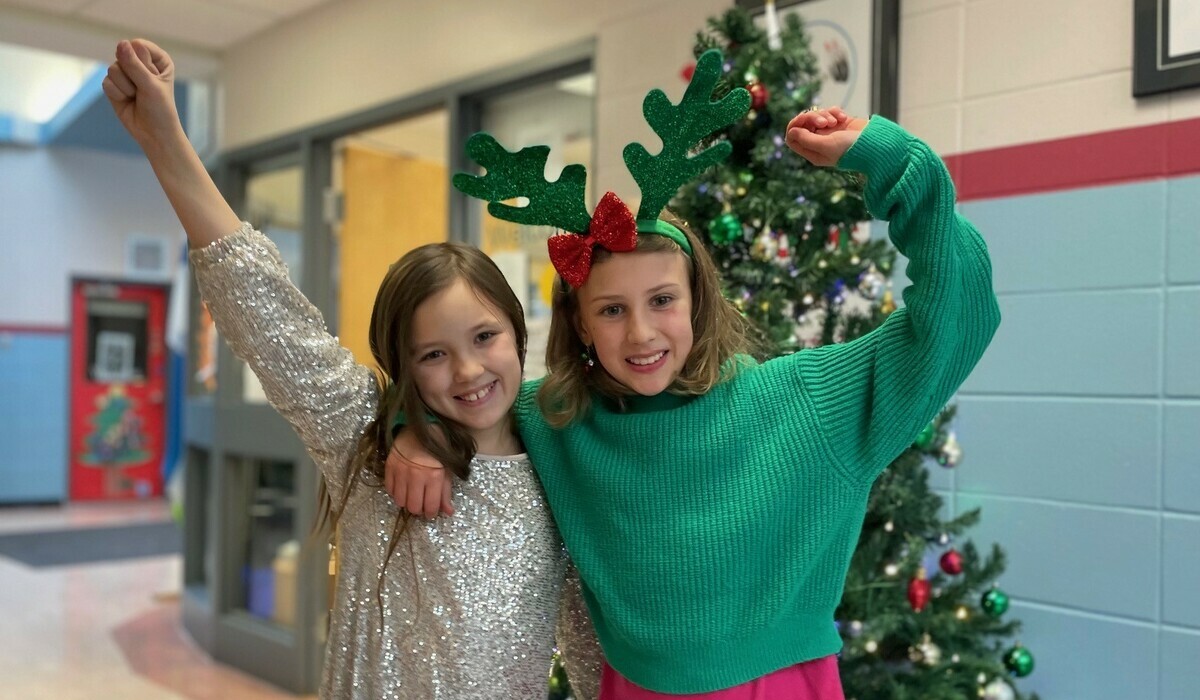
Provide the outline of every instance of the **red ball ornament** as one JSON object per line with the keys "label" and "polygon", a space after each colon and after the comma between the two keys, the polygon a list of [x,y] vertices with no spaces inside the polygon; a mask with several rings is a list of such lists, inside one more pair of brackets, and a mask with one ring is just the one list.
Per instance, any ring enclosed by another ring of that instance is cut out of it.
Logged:
{"label": "red ball ornament", "polygon": [[690,82],[693,78],[696,67],[695,61],[687,64],[681,69],[680,74],[681,78],[686,82]]}
{"label": "red ball ornament", "polygon": [[751,97],[751,107],[756,110],[761,110],[766,106],[769,96],[769,92],[765,86],[761,83],[756,81],[749,84],[747,89]]}
{"label": "red ball ornament", "polygon": [[963,569],[963,562],[961,554],[954,549],[950,549],[942,555],[939,561],[941,569],[946,573],[952,575],[958,575],[962,573]]}
{"label": "red ball ornament", "polygon": [[914,611],[921,612],[929,602],[931,595],[931,587],[930,583],[927,579],[925,570],[922,568],[918,570],[917,576],[910,580],[908,588],[908,600]]}

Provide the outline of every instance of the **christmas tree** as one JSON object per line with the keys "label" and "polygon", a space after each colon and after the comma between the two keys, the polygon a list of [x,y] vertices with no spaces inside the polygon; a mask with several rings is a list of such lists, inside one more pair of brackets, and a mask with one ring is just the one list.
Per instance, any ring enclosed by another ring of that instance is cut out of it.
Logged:
{"label": "christmas tree", "polygon": [[144,463],[151,458],[141,416],[136,411],[136,402],[128,395],[123,384],[112,384],[106,393],[96,397],[94,413],[86,418],[93,429],[84,439],[86,450],[80,457],[80,462],[88,467],[103,469],[103,494],[107,496],[125,496],[141,490],[144,486],[129,478],[124,468]]}
{"label": "christmas tree", "polygon": [[[734,9],[709,21],[708,30],[697,34],[696,55],[714,47],[725,53],[724,80],[712,97],[716,100],[735,87],[745,87],[751,93],[752,109],[744,120],[714,136],[733,145],[733,156],[680,190],[671,208],[703,236],[724,274],[728,297],[763,328],[776,354],[851,340],[878,326],[895,309],[890,280],[897,253],[883,237],[870,235],[859,176],[812,166],[785,148],[782,131],[790,119],[819,100],[821,84],[818,62],[798,14],[789,14],[781,27],[770,2],[762,30],[745,11]],[[1032,672],[1033,655],[1013,640],[1020,623],[1003,617],[1009,599],[993,584],[1004,569],[1004,554],[997,546],[984,556],[962,535],[980,519],[977,509],[945,522],[939,516],[943,501],[928,486],[928,464],[954,468],[963,455],[952,430],[952,408],[932,422],[876,482],[836,619],[844,641],[840,667],[846,698],[861,700],[939,700],[1024,698],[1012,680]],[[833,79],[844,79],[844,64],[830,69]]]}

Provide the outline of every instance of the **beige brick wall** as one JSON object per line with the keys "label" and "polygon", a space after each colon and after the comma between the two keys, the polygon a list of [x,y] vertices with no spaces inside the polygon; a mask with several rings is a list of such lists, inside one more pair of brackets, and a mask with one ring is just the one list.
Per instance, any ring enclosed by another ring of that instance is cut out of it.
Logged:
{"label": "beige brick wall", "polygon": [[944,154],[988,149],[1200,116],[1200,89],[1135,100],[1132,96],[1132,3],[1124,0],[902,0],[900,118],[908,128]]}

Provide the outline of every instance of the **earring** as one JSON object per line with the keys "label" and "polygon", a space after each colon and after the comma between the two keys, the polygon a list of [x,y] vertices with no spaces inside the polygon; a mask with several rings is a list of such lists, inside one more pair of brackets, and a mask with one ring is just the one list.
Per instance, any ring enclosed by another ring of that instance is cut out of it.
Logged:
{"label": "earring", "polygon": [[585,373],[589,373],[595,365],[595,360],[593,354],[594,351],[592,346],[586,346],[584,351],[581,355],[582,363]]}

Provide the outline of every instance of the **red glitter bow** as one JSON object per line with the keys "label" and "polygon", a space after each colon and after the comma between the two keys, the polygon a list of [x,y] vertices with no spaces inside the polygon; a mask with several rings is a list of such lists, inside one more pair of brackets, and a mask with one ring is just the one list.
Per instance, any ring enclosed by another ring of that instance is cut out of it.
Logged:
{"label": "red glitter bow", "polygon": [[637,248],[637,225],[634,216],[625,204],[612,192],[607,192],[594,210],[586,235],[566,233],[553,236],[548,239],[549,256],[553,265],[563,279],[576,290],[585,283],[591,271],[594,245],[599,245],[612,252],[628,252]]}

